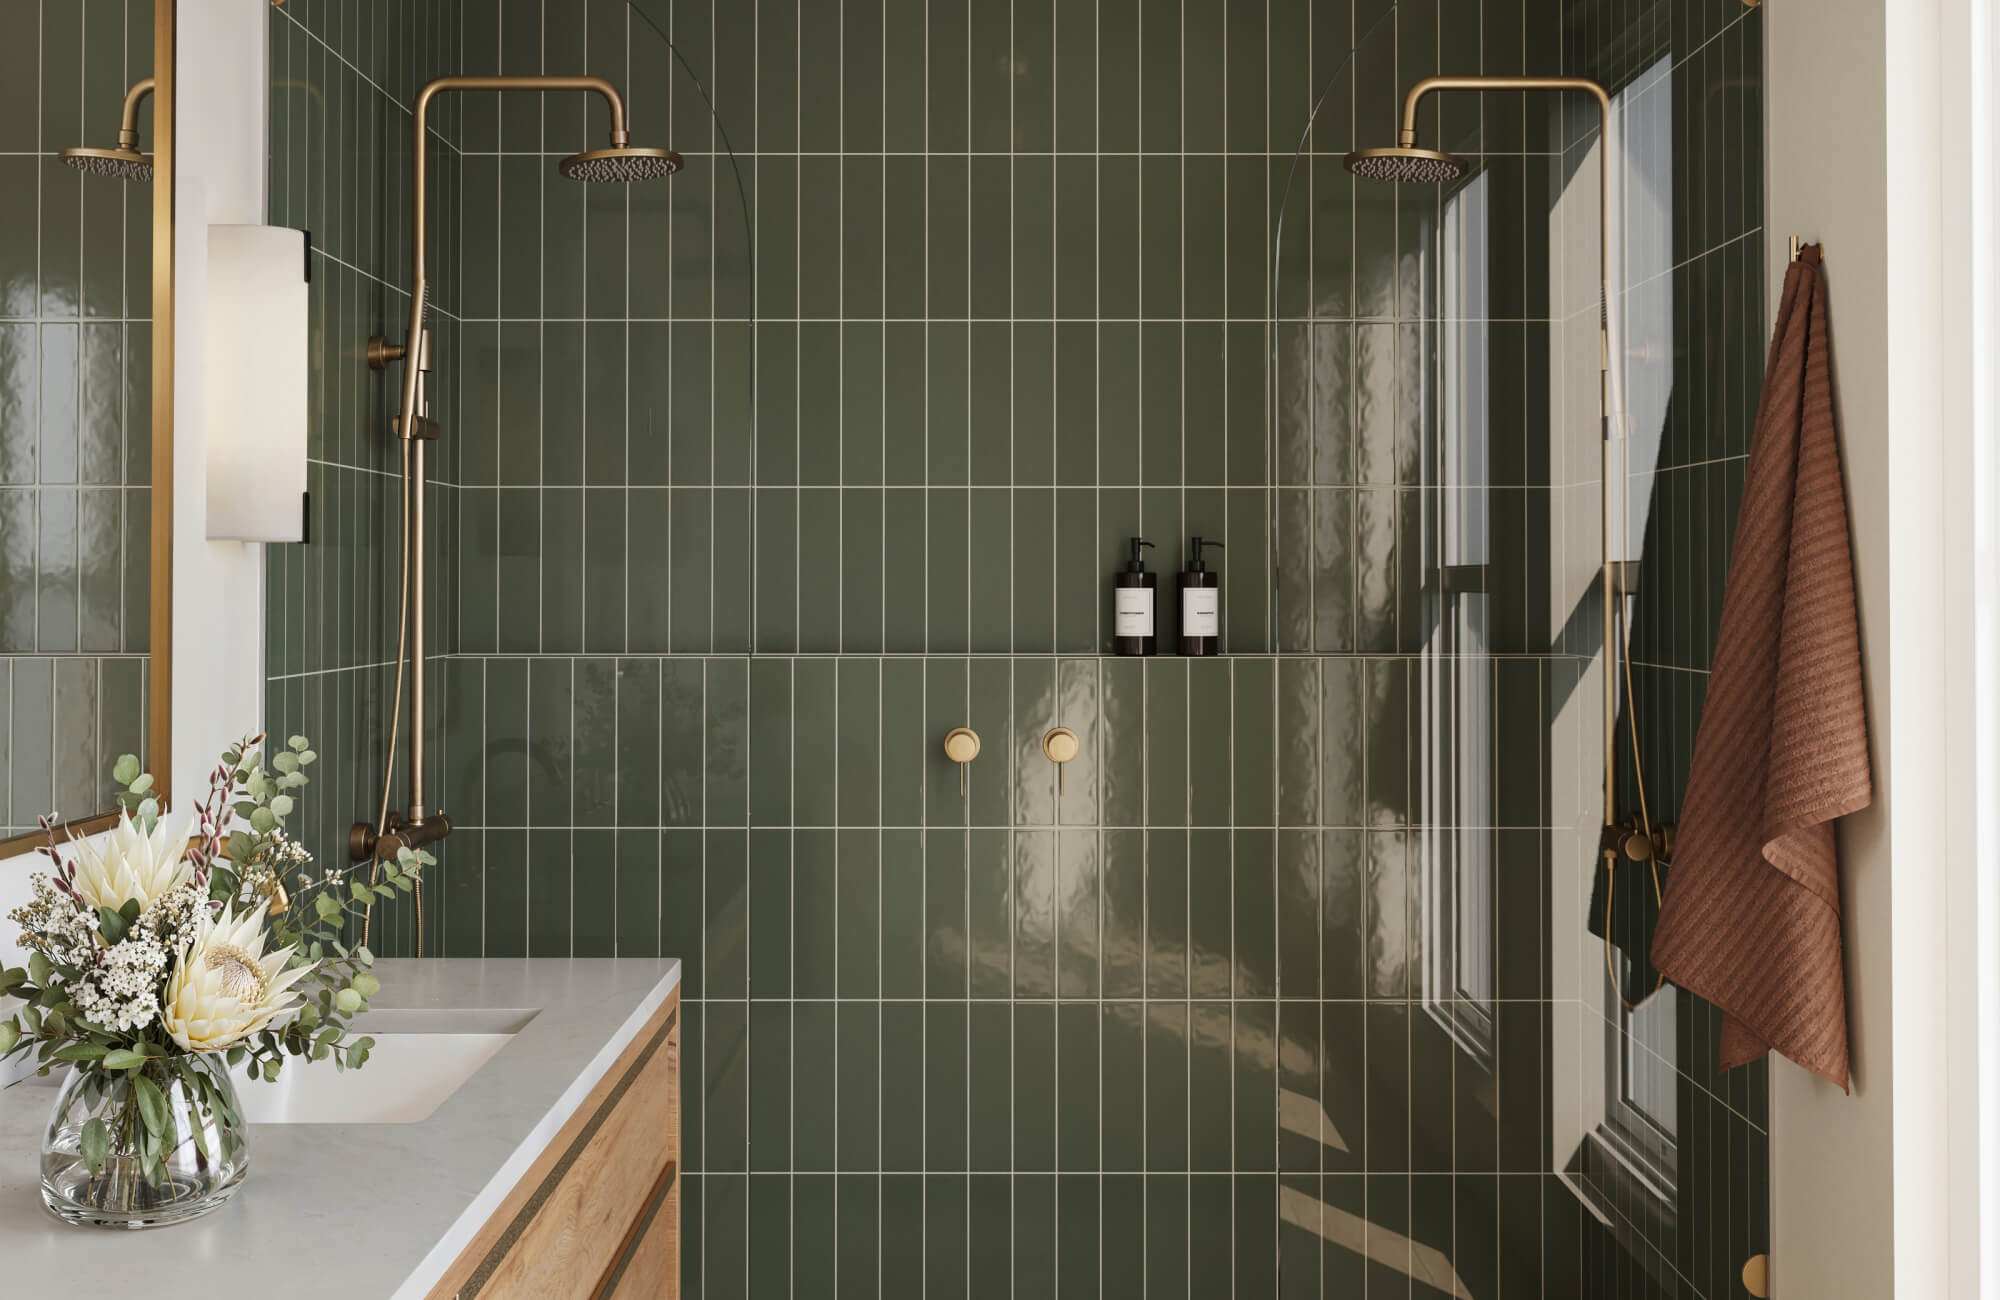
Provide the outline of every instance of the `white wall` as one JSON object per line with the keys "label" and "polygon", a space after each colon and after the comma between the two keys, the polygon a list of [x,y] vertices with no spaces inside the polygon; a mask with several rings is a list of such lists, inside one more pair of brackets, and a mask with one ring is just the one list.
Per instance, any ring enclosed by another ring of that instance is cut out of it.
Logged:
{"label": "white wall", "polygon": [[1855,1091],[1848,1096],[1787,1062],[1773,1060],[1771,1093],[1773,1296],[1834,1300],[1967,1295],[1950,1283],[1949,1020],[1952,1010],[1952,910],[1946,864],[1967,850],[1944,816],[1954,778],[1945,649],[1950,628],[1946,437],[1938,31],[1943,0],[1766,0],[1767,253],[1773,318],[1791,234],[1824,242],[1871,727],[1877,801],[1841,826],[1844,920]]}
{"label": "white wall", "polygon": [[205,405],[221,396],[205,392],[206,252],[209,223],[260,223],[266,216],[268,0],[180,0],[177,42],[175,473],[172,786],[179,800],[205,791],[208,772],[227,742],[262,727],[264,598],[262,545],[206,539]]}

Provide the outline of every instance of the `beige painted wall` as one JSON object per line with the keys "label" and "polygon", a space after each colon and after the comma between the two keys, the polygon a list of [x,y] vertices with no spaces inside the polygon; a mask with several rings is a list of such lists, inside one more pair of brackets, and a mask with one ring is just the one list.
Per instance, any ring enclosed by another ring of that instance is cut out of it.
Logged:
{"label": "beige painted wall", "polygon": [[1876,778],[1876,804],[1841,825],[1846,949],[1855,1087],[1850,1097],[1783,1060],[1771,1068],[1773,1296],[1833,1300],[1947,1296],[1946,1030],[1950,909],[1939,809],[1952,781],[1945,666],[1947,439],[1942,436],[1938,114],[1939,10],[1951,0],[1766,0],[1767,252],[1773,310],[1786,268],[1789,235],[1824,241]]}

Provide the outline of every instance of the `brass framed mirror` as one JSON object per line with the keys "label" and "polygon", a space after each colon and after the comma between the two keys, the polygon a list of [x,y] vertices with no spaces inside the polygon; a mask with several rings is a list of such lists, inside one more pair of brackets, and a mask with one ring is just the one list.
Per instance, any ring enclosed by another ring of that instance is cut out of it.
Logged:
{"label": "brass framed mirror", "polygon": [[0,179],[0,809],[0,857],[25,853],[45,841],[37,819],[53,813],[62,836],[101,830],[117,819],[112,765],[122,753],[135,753],[165,796],[171,749],[171,632],[175,0],[127,0],[123,3],[43,6],[41,39],[0,55],[0,76],[16,108],[1,126]]}

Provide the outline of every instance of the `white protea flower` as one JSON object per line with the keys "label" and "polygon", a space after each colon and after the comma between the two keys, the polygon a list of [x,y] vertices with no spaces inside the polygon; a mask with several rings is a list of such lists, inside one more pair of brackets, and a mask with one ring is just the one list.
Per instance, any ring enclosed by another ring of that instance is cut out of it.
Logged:
{"label": "white protea flower", "polygon": [[290,989],[314,968],[310,964],[286,969],[294,948],[264,954],[266,904],[245,914],[203,918],[188,946],[180,953],[177,967],[167,986],[161,1014],[162,1025],[176,1044],[190,1052],[220,1052],[267,1027],[274,1018],[297,1005]]}
{"label": "white protea flower", "polygon": [[75,890],[89,906],[119,910],[128,900],[137,900],[142,911],[158,898],[185,884],[192,877],[193,865],[185,860],[193,823],[192,814],[159,818],[148,835],[123,811],[116,826],[102,835],[74,840]]}

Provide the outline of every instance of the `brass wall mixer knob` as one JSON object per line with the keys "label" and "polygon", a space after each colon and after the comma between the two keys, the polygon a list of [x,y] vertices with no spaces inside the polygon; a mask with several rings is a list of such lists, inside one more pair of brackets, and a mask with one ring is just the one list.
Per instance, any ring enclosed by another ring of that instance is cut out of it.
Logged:
{"label": "brass wall mixer knob", "polygon": [[1066,727],[1058,726],[1048,731],[1043,738],[1042,747],[1046,757],[1058,765],[1058,790],[1059,798],[1063,791],[1063,769],[1066,764],[1076,758],[1080,750],[1080,742],[1076,732]]}
{"label": "brass wall mixer knob", "polygon": [[966,776],[966,766],[978,756],[981,746],[980,738],[970,728],[961,726],[953,729],[946,734],[943,744],[946,758],[959,766],[959,792],[961,797],[965,794]]}

